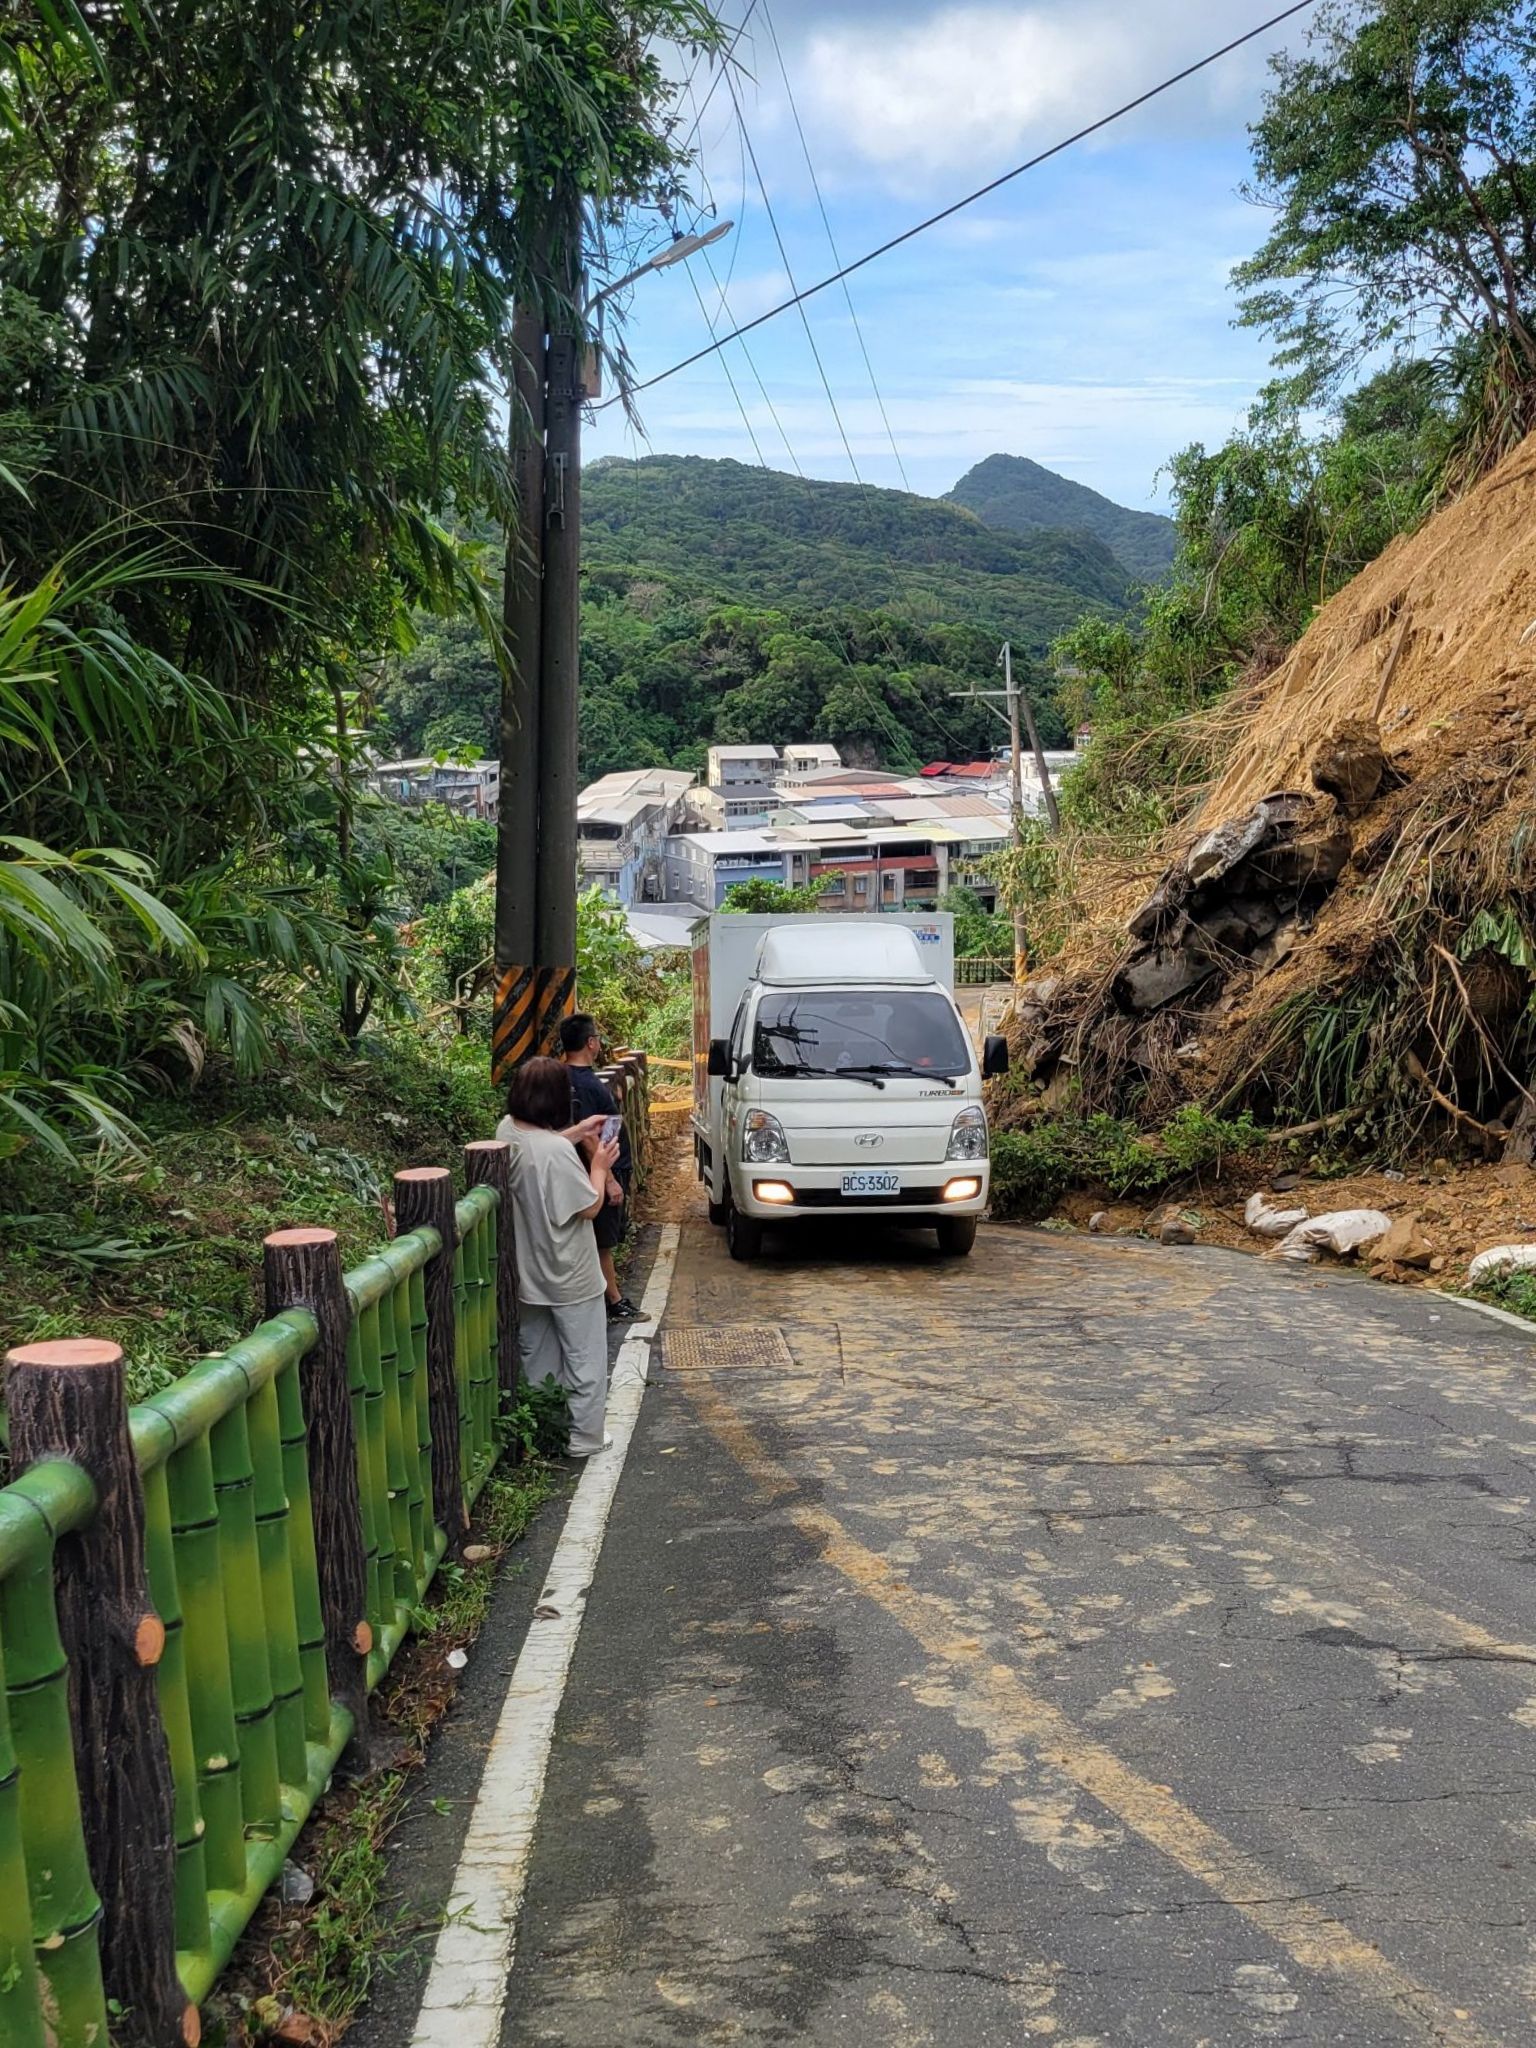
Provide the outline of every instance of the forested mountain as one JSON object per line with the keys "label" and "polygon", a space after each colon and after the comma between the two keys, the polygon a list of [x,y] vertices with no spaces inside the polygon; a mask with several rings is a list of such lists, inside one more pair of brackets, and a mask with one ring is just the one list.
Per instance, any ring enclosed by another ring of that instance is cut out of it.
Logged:
{"label": "forested mountain", "polygon": [[[828,738],[850,758],[905,765],[991,749],[998,735],[986,707],[956,702],[953,693],[992,681],[1000,641],[1010,637],[1025,662],[1086,613],[1117,618],[1127,607],[1128,572],[1103,545],[1085,534],[1003,534],[942,503],[892,491],[802,479],[730,461],[662,456],[600,462],[583,476],[584,570],[582,776],[659,763],[700,766],[707,743]],[[494,746],[498,688],[492,662],[468,622],[425,626],[420,646],[392,667],[380,696],[391,742],[407,750]],[[1048,677],[1034,683],[1047,743],[1064,737]]]}
{"label": "forested mountain", "polygon": [[990,530],[941,502],[893,490],[807,479],[728,460],[654,455],[635,463],[616,458],[597,463],[583,478],[584,547],[589,568],[659,572],[681,593],[750,604],[885,607],[932,622],[962,619],[989,626],[1037,654],[1087,607],[1121,608],[1130,576],[1108,548],[1084,533],[1042,532],[1021,535]]}
{"label": "forested mountain", "polygon": [[1124,508],[1088,487],[1061,476],[1025,457],[996,453],[971,469],[950,492],[946,500],[973,513],[990,527],[1028,536],[1044,530],[1086,533],[1101,541],[1137,579],[1157,580],[1169,570],[1174,558],[1177,537],[1174,522],[1163,515]]}

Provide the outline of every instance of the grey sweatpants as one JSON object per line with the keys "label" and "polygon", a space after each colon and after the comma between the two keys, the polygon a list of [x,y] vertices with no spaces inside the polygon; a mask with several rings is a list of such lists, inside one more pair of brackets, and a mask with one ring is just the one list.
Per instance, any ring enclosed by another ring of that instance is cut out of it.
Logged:
{"label": "grey sweatpants", "polygon": [[571,1420],[570,1455],[583,1457],[603,1448],[607,1381],[607,1319],[604,1293],[599,1292],[587,1300],[556,1306],[521,1303],[519,1313],[518,1348],[521,1371],[536,1384],[551,1376],[568,1391]]}

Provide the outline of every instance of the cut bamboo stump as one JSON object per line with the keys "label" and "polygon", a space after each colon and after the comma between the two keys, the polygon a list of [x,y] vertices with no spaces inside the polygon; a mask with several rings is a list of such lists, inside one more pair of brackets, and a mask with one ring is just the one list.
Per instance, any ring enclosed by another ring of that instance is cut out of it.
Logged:
{"label": "cut bamboo stump", "polygon": [[96,1488],[97,1512],[84,1530],[60,1538],[55,1555],[57,1618],[69,1671],[70,1715],[88,1863],[102,1905],[101,1958],[107,1993],[125,2009],[121,2032],[157,2048],[196,2048],[201,2024],[177,1976],[174,1908],[176,1855],[174,1786],[155,1673],[165,1642],[165,1629],[151,1602],[145,1571],[145,1509],[130,1438],[122,1351],[109,1343],[73,1340],[26,1345],[8,1353],[5,1383],[12,1464],[18,1475],[42,1460],[68,1459],[87,1473]]}
{"label": "cut bamboo stump", "polygon": [[435,1518],[444,1532],[449,1553],[458,1551],[469,1528],[460,1453],[460,1402],[456,1366],[454,1272],[457,1241],[456,1204],[452,1177],[446,1168],[414,1168],[397,1173],[393,1182],[397,1234],[403,1235],[428,1226],[438,1232],[441,1249],[424,1267],[423,1279],[427,1316],[428,1406],[432,1440],[431,1469]]}
{"label": "cut bamboo stump", "polygon": [[511,1196],[511,1146],[505,1139],[474,1141],[465,1147],[466,1179],[468,1187],[489,1185],[499,1196],[495,1221],[496,1265],[496,1337],[499,1392],[503,1412],[509,1411],[516,1401],[518,1381],[517,1327],[518,1323],[516,1245]]}
{"label": "cut bamboo stump", "polygon": [[370,1747],[367,1690],[367,1658],[373,1642],[367,1615],[367,1567],[359,1494],[358,1454],[347,1363],[351,1305],[344,1286],[336,1232],[321,1228],[292,1228],[271,1233],[263,1243],[266,1312],[270,1318],[290,1309],[307,1309],[317,1323],[317,1340],[300,1362],[312,1512],[328,1681],[333,1698],[352,1715],[352,1761],[359,1769],[367,1766]]}

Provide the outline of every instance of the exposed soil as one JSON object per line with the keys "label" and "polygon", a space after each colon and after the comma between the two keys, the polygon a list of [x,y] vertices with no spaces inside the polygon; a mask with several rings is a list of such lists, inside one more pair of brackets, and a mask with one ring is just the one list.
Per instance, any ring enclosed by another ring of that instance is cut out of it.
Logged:
{"label": "exposed soil", "polygon": [[[1378,1209],[1394,1220],[1415,1216],[1438,1262],[1429,1269],[1372,1264],[1368,1247],[1360,1265],[1393,1283],[1457,1288],[1465,1284],[1467,1264],[1477,1252],[1502,1244],[1536,1242],[1536,1172],[1525,1166],[1497,1165],[1454,1166],[1437,1162],[1397,1177],[1371,1170],[1328,1179],[1304,1174],[1274,1198],[1277,1206],[1306,1208],[1312,1217],[1352,1208]],[[1075,1191],[1065,1196],[1056,1213],[1061,1220],[1084,1230],[1094,1214],[1102,1214],[1101,1230],[1113,1233],[1141,1233],[1169,1206],[1199,1217],[1198,1241],[1259,1255],[1273,1244],[1247,1229],[1243,1213],[1248,1197],[1267,1183],[1252,1170],[1235,1169],[1147,1205]]]}
{"label": "exposed soil", "polygon": [[680,1091],[670,1088],[654,1091],[651,1107],[652,1159],[647,1182],[636,1203],[636,1221],[643,1223],[703,1221],[708,1213],[704,1188],[697,1178],[689,1129],[691,1094],[684,1086]]}

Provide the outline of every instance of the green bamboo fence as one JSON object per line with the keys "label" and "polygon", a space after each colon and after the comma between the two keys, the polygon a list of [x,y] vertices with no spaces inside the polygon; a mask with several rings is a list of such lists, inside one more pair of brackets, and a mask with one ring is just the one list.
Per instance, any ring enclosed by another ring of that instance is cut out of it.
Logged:
{"label": "green bamboo fence", "polygon": [[[427,1275],[440,1257],[451,1262],[452,1368],[461,1508],[475,1500],[498,1458],[498,1415],[515,1382],[503,1260],[511,1258],[504,1146],[472,1147],[470,1193],[449,1208],[454,1227],[404,1233],[339,1282],[341,1420],[350,1419],[352,1504],[339,1520],[312,1496],[315,1400],[325,1312],[295,1304],[127,1415],[130,1446],[143,1499],[142,1569],[165,1639],[142,1656],[151,1663],[174,1795],[174,1896],[164,1900],[164,1922],[191,2017],[177,2022],[181,2040],[196,2038],[196,2014],[349,1743],[365,1734],[358,1711],[339,1696],[325,1613],[347,1527],[360,1528],[362,1604],[355,1637],[368,1688],[385,1677],[446,1551],[443,1518],[433,1498]],[[100,1496],[85,1459],[52,1457],[33,1464],[0,1492],[0,2048],[105,2048],[109,2027],[146,2040],[172,2039],[166,2024],[137,2009],[122,2017],[123,1987],[103,1982],[103,1905],[93,1888],[71,1719],[70,1683],[90,1684],[94,1644],[61,1641],[58,1572],[68,1568],[66,1542],[94,1525]],[[48,1346],[13,1354],[46,1372]],[[287,1233],[325,1251],[330,1232]]]}
{"label": "green bamboo fence", "polygon": [[[489,1142],[467,1148],[469,1192],[456,1203],[446,1173],[403,1173],[395,1184],[402,1234],[343,1277],[329,1231],[278,1232],[267,1241],[269,1318],[245,1339],[129,1413],[120,1472],[105,1445],[70,1444],[16,1461],[28,1468],[0,1493],[0,2048],[105,2048],[110,2032],[168,2048],[196,2043],[197,2007],[207,1995],[348,1745],[366,1754],[366,1693],[383,1679],[498,1456],[498,1418],[516,1392],[516,1294],[506,1146]],[[71,1691],[134,1677],[135,1659],[150,1677],[153,1758],[78,1752]],[[105,1778],[115,1811],[134,1815],[166,1881],[147,1905],[123,1857],[101,1859],[125,1896],[115,1898],[94,1864],[82,1782],[98,1793]],[[650,1161],[649,1092],[644,1054],[622,1052],[607,1074],[629,1133],[638,1182]],[[113,1346],[29,1346],[11,1356],[33,1384],[111,1355]],[[146,1588],[152,1610],[133,1631],[68,1623],[67,1615],[124,1610]],[[453,1451],[434,1459],[433,1413]],[[135,1961],[160,1933],[164,1955]]]}

